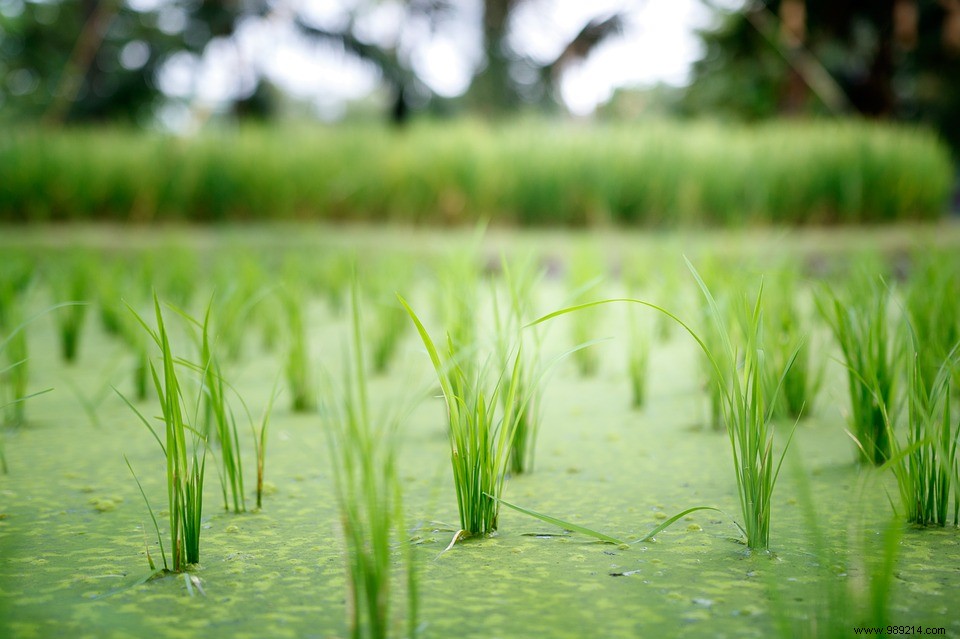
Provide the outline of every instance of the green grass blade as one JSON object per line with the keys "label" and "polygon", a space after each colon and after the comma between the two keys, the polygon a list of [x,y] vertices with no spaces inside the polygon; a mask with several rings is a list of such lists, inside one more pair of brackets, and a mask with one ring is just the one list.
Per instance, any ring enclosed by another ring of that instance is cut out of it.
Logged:
{"label": "green grass blade", "polygon": [[613,537],[580,525],[569,522],[519,506],[485,493],[487,497],[498,502],[503,505],[517,511],[545,522],[559,527],[569,531],[585,535],[596,539],[603,542],[618,545],[625,545],[625,542]]}

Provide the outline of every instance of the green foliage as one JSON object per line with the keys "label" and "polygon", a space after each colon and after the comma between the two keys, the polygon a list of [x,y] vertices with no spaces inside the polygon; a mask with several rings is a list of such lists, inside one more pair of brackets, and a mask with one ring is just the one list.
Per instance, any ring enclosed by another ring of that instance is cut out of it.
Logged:
{"label": "green foliage", "polygon": [[783,370],[792,356],[793,362],[784,379],[774,410],[776,416],[794,419],[810,413],[823,378],[823,365],[810,359],[811,349],[805,345],[810,332],[810,317],[801,305],[802,293],[799,287],[796,265],[784,265],[774,271],[771,277],[765,277],[764,286],[766,297],[764,319],[765,323],[766,347],[765,353],[771,364],[767,380],[768,392],[771,396],[778,382],[775,371]]}
{"label": "green foliage", "polygon": [[74,253],[67,258],[52,275],[51,287],[57,303],[72,302],[62,306],[55,316],[60,334],[61,356],[66,363],[73,363],[77,358],[80,339],[87,311],[87,299],[90,292],[90,286],[93,279],[92,275],[90,257],[79,253]]}
{"label": "green foliage", "polygon": [[534,321],[535,325],[564,314],[581,311],[612,302],[636,303],[653,309],[670,317],[692,336],[707,357],[712,371],[712,383],[720,388],[722,415],[731,444],[738,492],[748,547],[756,549],[768,549],[772,498],[783,456],[775,457],[773,450],[773,433],[771,409],[775,403],[784,379],[796,356],[796,351],[780,373],[779,383],[770,396],[764,382],[769,364],[764,360],[761,290],[754,303],[745,305],[744,334],[745,343],[742,350],[735,345],[721,308],[698,273],[688,261],[688,265],[707,302],[720,339],[719,349],[712,348],[692,328],[666,309],[646,301],[634,299],[612,299],[590,302],[553,312]]}
{"label": "green foliage", "polygon": [[[584,303],[590,294],[596,294],[596,289],[606,276],[604,260],[598,249],[594,246],[582,245],[575,251],[570,261],[567,282],[568,295],[572,303]],[[595,338],[597,326],[600,322],[600,316],[592,311],[586,311],[572,316],[571,337],[574,345],[584,344]],[[573,353],[573,358],[581,377],[591,377],[597,374],[599,367],[599,357],[595,348],[577,348]]]}
{"label": "green foliage", "polygon": [[648,329],[642,325],[640,320],[631,312],[629,318],[629,339],[627,351],[627,370],[631,394],[631,405],[633,409],[641,409],[646,399],[646,387],[652,341]]}
{"label": "green foliage", "polygon": [[[398,296],[414,324],[427,350],[440,384],[446,404],[452,467],[459,511],[461,532],[470,535],[485,535],[496,531],[498,524],[499,504],[517,425],[517,399],[521,389],[522,349],[518,346],[495,377],[494,384],[489,382],[483,366],[462,363],[473,360],[475,353],[458,351],[448,332],[445,351],[439,350],[418,317],[402,297]],[[498,403],[504,407],[498,412]]]}
{"label": "green foliage", "polygon": [[830,327],[842,351],[843,363],[847,370],[848,388],[851,400],[850,431],[858,446],[860,462],[881,465],[889,459],[891,451],[890,433],[884,411],[893,414],[897,379],[901,369],[901,352],[890,332],[889,306],[890,290],[883,281],[860,275],[847,282],[847,293],[841,296],[828,287],[822,290],[817,299],[818,308]]}
{"label": "green foliage", "polygon": [[[165,436],[162,441],[150,422],[124,397],[120,395],[158,442],[166,459],[166,477],[173,572],[181,572],[200,561],[200,542],[204,476],[206,456],[206,441],[190,419],[177,369],[180,361],[174,356],[164,321],[159,298],[154,294],[154,306],[157,328],[150,328],[142,318],[136,316],[143,328],[160,350],[163,370],[159,374],[151,362],[150,368],[156,392],[160,402]],[[168,568],[166,555],[161,544],[164,568]]]}
{"label": "green foliage", "polygon": [[[944,211],[953,179],[949,153],[933,135],[919,130],[856,121],[775,123],[748,128],[700,123],[613,124],[588,127],[531,121],[494,126],[469,120],[459,123],[423,123],[401,132],[379,127],[346,126],[209,132],[187,140],[111,129],[74,130],[53,135],[42,130],[17,131],[0,138],[0,162],[5,178],[0,187],[0,221],[99,220],[125,221],[330,220],[471,224],[482,219],[522,225],[582,225],[610,222],[646,226],[843,223],[938,219]],[[164,296],[180,306],[186,306],[157,283]]]}
{"label": "green foliage", "polygon": [[[510,449],[509,471],[515,475],[532,472],[534,463],[536,442],[540,424],[541,393],[536,376],[539,369],[540,335],[532,329],[531,336],[534,347],[525,351],[523,356],[514,362],[519,369],[517,379],[517,391],[513,398],[516,423]],[[501,261],[502,272],[509,300],[506,318],[502,318],[496,290],[493,294],[494,315],[499,362],[502,371],[509,370],[513,335],[517,334],[531,317],[532,301],[536,285],[541,279],[541,274],[533,261],[520,262],[512,264],[504,257]],[[507,412],[508,393],[500,395],[503,410]]]}
{"label": "green foliage", "polygon": [[[957,293],[960,289],[960,262],[952,252],[934,250],[917,253],[906,291],[906,308],[912,325],[917,335],[922,336],[923,346],[917,353],[920,369],[920,376],[930,390],[947,355],[960,340],[960,297]],[[955,381],[960,381],[960,377],[955,374]]]}
{"label": "green foliage", "polygon": [[[956,353],[960,343],[946,356],[930,382],[925,381],[924,376],[927,364],[922,355],[925,345],[921,336],[910,326],[911,346],[908,359],[907,420],[906,441],[901,443],[896,437],[891,438],[893,453],[888,463],[897,479],[904,516],[908,522],[920,525],[946,525],[951,502],[954,507],[954,526],[960,518],[960,489],[957,484],[960,474],[957,450],[960,437],[960,419],[954,425],[951,408],[951,376],[956,363]],[[890,422],[891,416],[885,411],[884,415]]]}
{"label": "green foliage", "polygon": [[417,623],[418,597],[416,575],[408,542],[405,538],[401,490],[397,474],[395,424],[389,420],[375,420],[370,413],[362,340],[358,293],[354,287],[352,298],[352,319],[351,346],[342,386],[338,394],[331,393],[324,405],[327,424],[328,445],[347,552],[347,572],[349,581],[348,610],[351,637],[377,639],[396,635],[392,630],[391,572],[397,560],[392,538],[400,538],[407,588],[406,636],[413,636]]}
{"label": "green foliage", "polygon": [[285,314],[288,332],[288,339],[285,371],[289,390],[291,395],[291,409],[296,412],[310,412],[316,409],[316,395],[313,386],[309,356],[309,349],[303,315],[306,302],[302,294],[294,287],[289,287],[281,291],[281,300]]}

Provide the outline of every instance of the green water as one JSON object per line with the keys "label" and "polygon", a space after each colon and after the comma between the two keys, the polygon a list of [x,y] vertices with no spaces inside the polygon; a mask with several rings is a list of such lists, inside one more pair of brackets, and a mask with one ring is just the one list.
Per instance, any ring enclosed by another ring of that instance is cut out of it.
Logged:
{"label": "green water", "polygon": [[[504,508],[496,537],[467,541],[442,554],[458,521],[440,399],[427,396],[402,424],[401,477],[420,584],[422,634],[427,637],[769,637],[785,623],[796,634],[827,614],[825,600],[833,587],[862,593],[871,575],[868,559],[880,553],[879,532],[889,520],[896,487],[888,476],[859,469],[844,429],[845,389],[839,364],[827,364],[827,381],[811,417],[800,422],[774,498],[770,553],[750,553],[739,540],[739,509],[728,439],[703,427],[708,407],[692,341],[675,331],[653,351],[647,405],[632,412],[625,371],[623,313],[613,311],[597,335],[616,338],[595,346],[603,363],[596,378],[580,379],[572,362],[561,363],[545,387],[543,420],[534,474],[508,479],[505,499],[635,542],[627,550],[574,536]],[[67,368],[59,364],[53,321],[42,317],[30,330],[32,388],[55,387],[55,391],[30,402],[26,427],[3,432],[10,473],[0,477],[0,637],[338,637],[347,635],[346,584],[343,550],[320,418],[290,413],[281,398],[268,437],[266,477],[269,485],[262,512],[224,513],[212,460],[208,467],[201,563],[193,572],[206,594],[191,596],[181,575],[138,584],[149,573],[144,546],[160,560],[148,513],[122,457],[128,456],[156,510],[165,507],[164,463],[156,442],[106,384],[128,391],[130,358],[100,331],[92,313],[82,340],[80,362]],[[955,613],[960,587],[960,538],[956,529],[903,529],[889,604],[889,623],[946,627],[946,636],[960,635],[960,619]],[[409,332],[388,376],[373,380],[372,395],[379,405],[395,404],[412,388],[430,388],[431,371],[426,355]],[[250,337],[243,361],[224,366],[255,412],[264,405],[279,363]],[[314,360],[335,368],[345,324],[317,302],[308,315]],[[715,506],[730,514],[695,512],[648,542],[636,541],[671,514],[698,505]],[[99,427],[92,424],[66,380],[99,402]],[[253,506],[254,462],[249,437],[243,436],[248,506]],[[550,354],[566,347],[566,328],[557,325],[544,346]],[[812,509],[824,542],[817,544],[804,511]],[[160,411],[148,401],[139,407],[149,416]],[[779,425],[781,444],[793,424]]]}

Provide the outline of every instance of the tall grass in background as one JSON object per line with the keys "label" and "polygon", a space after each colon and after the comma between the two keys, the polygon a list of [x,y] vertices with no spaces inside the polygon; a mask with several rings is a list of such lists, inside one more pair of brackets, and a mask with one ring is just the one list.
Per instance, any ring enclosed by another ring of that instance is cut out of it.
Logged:
{"label": "tall grass in background", "polygon": [[[172,566],[173,572],[181,572],[200,561],[200,543],[206,451],[206,442],[196,423],[199,405],[195,407],[192,417],[186,404],[177,368],[181,362],[174,356],[158,298],[155,294],[154,307],[157,329],[152,329],[142,318],[136,316],[145,331],[160,350],[162,365],[160,374],[151,362],[150,368],[161,410],[165,437],[161,439],[151,423],[122,395],[127,404],[156,439],[166,459],[166,475]],[[169,567],[161,540],[160,546],[165,570]],[[146,503],[156,526],[152,508]]]}
{"label": "tall grass in background", "polygon": [[529,120],[515,123],[421,122],[400,132],[383,126],[344,125],[335,127],[248,128],[212,131],[187,139],[105,128],[51,132],[40,130],[9,131],[0,141],[0,221],[109,220],[141,222],[311,219],[456,224],[471,224],[482,219],[525,225],[585,225],[610,222],[651,226],[890,222],[905,219],[932,220],[943,215],[954,175],[947,148],[930,131],[866,122],[777,122],[753,126],[684,122],[581,124]]}
{"label": "tall grass in background", "polygon": [[[394,418],[378,419],[371,415],[362,337],[358,292],[355,285],[351,297],[351,331],[342,386],[336,394],[331,390],[324,403],[329,451],[347,556],[346,564],[349,588],[347,608],[350,637],[372,639],[393,636],[413,636],[417,626],[418,590],[411,550],[404,526],[401,490],[397,472],[397,444]],[[402,564],[406,579],[407,605],[405,631],[395,632],[397,622],[391,609],[396,602],[391,575],[398,563]]]}
{"label": "tall grass in background", "polygon": [[851,435],[858,446],[860,462],[881,465],[891,457],[891,433],[884,412],[894,415],[897,379],[901,371],[902,345],[897,343],[896,336],[891,329],[890,289],[882,280],[859,273],[847,281],[843,293],[838,293],[827,286],[818,293],[817,304],[821,314],[829,325],[842,353],[842,363],[846,369],[851,408],[849,420]]}

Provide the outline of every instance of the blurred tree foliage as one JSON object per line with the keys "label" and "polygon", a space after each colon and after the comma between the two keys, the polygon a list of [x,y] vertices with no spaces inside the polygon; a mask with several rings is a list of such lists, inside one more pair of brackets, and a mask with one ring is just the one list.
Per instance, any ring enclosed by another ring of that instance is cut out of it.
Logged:
{"label": "blurred tree foliage", "polygon": [[874,118],[927,122],[937,127],[955,150],[960,149],[960,10],[960,0],[753,0],[737,11],[720,11],[719,27],[701,33],[706,56],[694,66],[693,79],[681,106],[683,112],[739,119],[759,119],[787,113],[858,113]]}
{"label": "blurred tree foliage", "polygon": [[[550,108],[558,103],[556,90],[562,73],[569,65],[587,57],[593,49],[611,35],[621,33],[622,17],[618,14],[597,15],[586,23],[573,37],[564,44],[555,59],[547,61],[535,60],[514,48],[509,41],[511,22],[522,7],[531,0],[483,0],[480,29],[483,52],[482,61],[462,102],[471,111],[488,116],[500,116],[530,105],[540,108]],[[359,18],[377,6],[377,0],[366,0],[355,4],[347,21],[335,28],[325,28],[301,19],[297,21],[303,31],[312,36],[337,43],[347,52],[374,64],[391,87],[395,98],[392,108],[392,116],[395,121],[403,121],[412,109],[426,107],[434,97],[428,86],[417,77],[409,53],[402,46],[402,37],[398,36],[390,46],[378,46],[357,35]],[[447,28],[458,14],[450,0],[408,0],[402,3],[404,15],[400,22],[401,28],[408,24],[426,24],[431,32]]]}
{"label": "blurred tree foliage", "polygon": [[[142,122],[152,117],[154,108],[164,97],[157,85],[157,72],[165,62],[178,53],[199,55],[213,39],[229,37],[242,17],[266,11],[266,0],[0,0],[0,107],[7,118],[42,118],[50,123],[110,120]],[[259,81],[249,94],[241,97],[234,108],[261,114],[271,106],[263,100],[264,90]]]}

